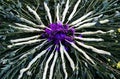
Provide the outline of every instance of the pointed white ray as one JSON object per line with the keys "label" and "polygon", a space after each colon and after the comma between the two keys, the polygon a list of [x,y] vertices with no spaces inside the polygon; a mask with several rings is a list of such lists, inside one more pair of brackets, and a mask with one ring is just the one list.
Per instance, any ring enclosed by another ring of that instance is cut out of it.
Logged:
{"label": "pointed white ray", "polygon": [[69,25],[74,25],[80,22],[92,14],[93,14],[93,11],[90,12],[85,15],[84,15],[80,18],[75,21],[74,21]]}
{"label": "pointed white ray", "polygon": [[47,60],[45,66],[43,74],[43,78],[41,79],[46,79],[47,75],[48,65],[53,57],[54,55],[54,51],[56,50],[56,46],[53,51]]}
{"label": "pointed white ray", "polygon": [[61,44],[61,46],[64,52],[70,63],[70,65],[73,71],[75,70],[75,65],[73,61],[66,50],[64,46]]}
{"label": "pointed white ray", "polygon": [[[21,79],[24,73],[25,72],[30,69],[31,65],[34,63],[42,56],[49,50],[48,49],[44,50],[40,53],[34,58],[33,57],[32,62],[31,60],[27,67],[20,70],[20,76],[19,74],[18,79]],[[51,46],[50,45],[50,47],[51,47]]]}
{"label": "pointed white ray", "polygon": [[8,48],[15,47],[13,46],[18,46],[22,45],[35,43],[40,42],[43,40],[39,40],[35,39],[37,40],[32,40],[25,42],[17,43],[10,45],[8,45]]}
{"label": "pointed white ray", "polygon": [[20,18],[22,22],[24,22],[33,26],[36,26],[36,24],[31,21],[24,18]]}
{"label": "pointed white ray", "polygon": [[95,64],[93,60],[86,54],[86,52],[76,46],[74,43],[67,41],[68,42],[72,45],[70,46],[72,46],[77,50],[83,54],[88,60],[94,64]]}
{"label": "pointed white ray", "polygon": [[97,30],[99,31],[95,31],[93,32],[91,31],[79,33],[76,32],[75,34],[87,35],[100,34],[113,33],[114,31],[115,30],[110,30],[106,32],[105,32],[101,30]]}
{"label": "pointed white ray", "polygon": [[44,6],[48,16],[50,23],[52,23],[52,18],[50,13],[50,9],[48,7],[46,2],[44,2]]}
{"label": "pointed white ray", "polygon": [[93,22],[91,23],[86,23],[82,25],[78,26],[80,27],[74,28],[77,30],[83,28],[81,29],[91,27],[96,25],[97,23],[98,22]]}
{"label": "pointed white ray", "polygon": [[82,41],[98,41],[96,42],[101,41],[105,41],[103,39],[99,38],[87,38],[79,37],[75,37],[73,38],[78,39]]}
{"label": "pointed white ray", "polygon": [[60,22],[60,18],[59,13],[60,4],[58,4],[57,7],[56,18],[57,16],[57,22]]}
{"label": "pointed white ray", "polygon": [[27,5],[27,8],[29,11],[30,12],[34,15],[36,19],[39,24],[43,24],[43,22],[42,22],[40,17],[39,16],[36,11],[35,11]]}
{"label": "pointed white ray", "polygon": [[41,31],[43,30],[39,29],[32,29],[19,27],[11,25],[8,25],[11,27],[15,29],[24,31],[28,32]]}
{"label": "pointed white ray", "polygon": [[68,19],[67,23],[72,19],[77,9],[79,4],[80,4],[81,0],[78,0],[75,5],[73,10]]}
{"label": "pointed white ray", "polygon": [[43,42],[39,45],[34,48],[31,52],[27,52],[27,53],[22,55],[19,59],[24,59],[22,58],[27,57],[27,55],[32,54],[37,50],[35,49],[39,49],[37,48],[41,49],[41,48],[47,41],[47,40]]}
{"label": "pointed white ray", "polygon": [[93,20],[97,20],[104,15],[102,13],[101,15],[87,19],[80,22],[73,26],[75,27],[79,26],[84,23],[87,22],[89,22]]}
{"label": "pointed white ray", "polygon": [[63,10],[62,19],[62,24],[64,21],[69,8],[69,0],[67,0],[64,11]]}
{"label": "pointed white ray", "polygon": [[25,28],[31,29],[34,30],[39,30],[37,31],[41,30],[33,27],[31,27],[23,24],[17,23],[15,23],[15,25]]}
{"label": "pointed white ray", "polygon": [[86,45],[80,42],[76,41],[79,45],[88,49],[90,49],[95,52],[99,54],[102,54],[111,55],[111,53],[103,50],[98,49],[92,46]]}
{"label": "pointed white ray", "polygon": [[11,43],[14,43],[23,41],[27,41],[41,37],[39,36],[41,35],[38,35],[34,36],[25,38],[15,39],[14,40],[10,40]]}
{"label": "pointed white ray", "polygon": [[56,61],[58,56],[58,52],[56,50],[55,55],[51,66],[50,71],[49,79],[53,79],[52,76],[53,78],[53,73]]}
{"label": "pointed white ray", "polygon": [[[77,30],[78,29],[91,27],[96,25],[98,23],[96,22],[92,22],[90,23],[86,23],[82,25],[78,26],[80,27],[74,28]],[[110,22],[108,21],[110,20],[107,19],[99,21],[100,24],[104,24]]]}
{"label": "pointed white ray", "polygon": [[65,62],[64,53],[61,42],[60,43],[60,53],[62,61],[63,71],[65,75],[65,79],[69,78],[68,77],[68,74],[66,70]]}
{"label": "pointed white ray", "polygon": [[108,21],[110,20],[107,19],[99,21],[101,23],[99,24],[104,24],[110,22]]}

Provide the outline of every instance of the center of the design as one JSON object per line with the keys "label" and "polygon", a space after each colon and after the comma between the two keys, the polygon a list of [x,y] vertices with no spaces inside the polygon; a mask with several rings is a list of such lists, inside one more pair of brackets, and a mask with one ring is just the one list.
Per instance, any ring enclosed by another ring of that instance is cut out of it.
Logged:
{"label": "center of the design", "polygon": [[73,29],[75,28],[70,28],[68,24],[63,25],[62,23],[53,23],[49,25],[49,28],[46,28],[45,31],[44,37],[48,39],[49,41],[53,41],[56,45],[57,43],[58,45],[59,41],[64,42],[66,40],[71,41],[75,40],[73,38],[75,30]]}

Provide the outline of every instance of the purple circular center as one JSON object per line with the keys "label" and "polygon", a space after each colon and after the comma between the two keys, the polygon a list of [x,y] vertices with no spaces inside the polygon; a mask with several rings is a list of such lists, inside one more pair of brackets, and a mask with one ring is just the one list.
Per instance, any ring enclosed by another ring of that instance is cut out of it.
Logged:
{"label": "purple circular center", "polygon": [[64,42],[65,40],[72,41],[73,41],[74,32],[75,32],[74,28],[69,28],[69,25],[65,24],[67,25],[63,25],[62,23],[53,23],[49,25],[49,28],[46,28],[45,31],[44,37],[51,41],[55,42],[57,44],[60,42],[58,41]]}

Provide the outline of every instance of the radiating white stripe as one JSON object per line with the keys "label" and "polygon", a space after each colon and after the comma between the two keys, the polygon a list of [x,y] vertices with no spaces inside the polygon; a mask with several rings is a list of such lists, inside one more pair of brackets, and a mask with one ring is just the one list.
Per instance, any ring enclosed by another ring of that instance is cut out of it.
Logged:
{"label": "radiating white stripe", "polygon": [[15,47],[13,46],[18,46],[28,44],[36,43],[41,41],[43,40],[32,40],[25,42],[17,43],[10,45],[8,45],[8,48]]}
{"label": "radiating white stripe", "polygon": [[100,34],[113,33],[115,31],[113,30],[112,30],[105,32],[101,30],[97,30],[99,31],[95,31],[93,32],[91,31],[79,33],[76,32],[75,34],[88,35],[96,34]]}
{"label": "radiating white stripe", "polygon": [[[77,30],[78,29],[91,27],[96,25],[98,23],[96,22],[92,22],[90,23],[86,23],[75,28]],[[100,24],[108,23],[109,21],[110,20],[107,19],[99,21]]]}
{"label": "radiating white stripe", "polygon": [[39,58],[47,52],[47,48],[46,50],[44,50],[40,53],[34,58],[32,60],[28,65],[27,67],[20,70],[20,76],[19,74],[18,79],[21,79],[25,71],[26,72],[29,68],[30,70],[31,65],[36,62]]}
{"label": "radiating white stripe", "polygon": [[47,3],[44,2],[44,6],[48,16],[50,23],[52,23],[52,18],[50,13],[50,9],[48,8]]}
{"label": "radiating white stripe", "polygon": [[75,65],[73,61],[66,50],[62,44],[61,46],[64,52],[70,63],[70,65],[73,71],[75,70]]}
{"label": "radiating white stripe", "polygon": [[53,51],[47,60],[45,66],[43,74],[43,78],[41,79],[46,79],[47,75],[48,65],[51,60],[52,59],[54,55],[54,51]]}
{"label": "radiating white stripe", "polygon": [[15,29],[16,29],[29,32],[39,31],[43,31],[42,30],[38,29],[32,29],[19,27],[11,25],[8,25],[11,27]]}
{"label": "radiating white stripe", "polygon": [[88,48],[86,49],[90,49],[95,52],[99,54],[102,54],[111,55],[111,53],[106,51],[95,48],[96,47],[86,45],[80,42],[76,41],[77,43],[83,47]]}
{"label": "radiating white stripe", "polygon": [[78,26],[80,27],[74,28],[77,30],[82,28],[86,28],[90,27],[95,26],[97,22],[94,22],[90,23],[86,23],[82,25]]}
{"label": "radiating white stripe", "polygon": [[24,18],[20,18],[22,22],[24,22],[33,26],[36,26],[36,24],[31,21]]}
{"label": "radiating white stripe", "polygon": [[62,19],[62,24],[64,21],[69,8],[69,0],[67,0],[64,11],[63,10]]}
{"label": "radiating white stripe", "polygon": [[50,71],[49,79],[52,79],[53,75],[54,67],[55,67],[55,63],[57,59],[58,55],[58,52],[56,50],[55,54],[54,59],[51,66]]}
{"label": "radiating white stripe", "polygon": [[41,35],[37,35],[35,36],[24,38],[17,39],[11,40],[9,41],[12,43],[24,41],[27,41],[41,37],[39,36]]}
{"label": "radiating white stripe", "polygon": [[57,8],[56,16],[57,18],[57,22],[60,22],[59,10],[60,6],[58,3]]}
{"label": "radiating white stripe", "polygon": [[65,75],[65,79],[69,78],[68,77],[68,74],[66,70],[65,62],[64,53],[61,42],[60,43],[60,53],[62,61],[63,71]]}
{"label": "radiating white stripe", "polygon": [[94,64],[95,64],[93,60],[86,54],[86,52],[77,47],[74,43],[68,41],[72,46],[80,52],[90,61]]}
{"label": "radiating white stripe", "polygon": [[38,30],[39,32],[40,29],[35,28],[25,25],[19,23],[15,23],[15,25],[25,28],[31,29],[34,30]]}
{"label": "radiating white stripe", "polygon": [[79,4],[81,1],[82,0],[78,0],[75,5],[73,10],[68,19],[67,23],[72,19],[77,9]]}
{"label": "radiating white stripe", "polygon": [[43,22],[42,22],[40,17],[38,17],[40,16],[36,13],[37,12],[32,9],[27,5],[27,8],[29,11],[30,12],[34,15],[36,19],[39,24],[43,24]]}
{"label": "radiating white stripe", "polygon": [[73,26],[75,27],[79,26],[84,23],[87,22],[94,20],[96,20],[103,16],[103,14],[100,15],[95,17],[94,17],[84,20],[80,22]]}
{"label": "radiating white stripe", "polygon": [[75,37],[73,38],[78,39],[82,41],[98,41],[96,42],[101,41],[105,41],[103,39],[99,38],[87,38],[79,37]]}
{"label": "radiating white stripe", "polygon": [[28,52],[22,55],[19,59],[21,59],[25,57],[28,57],[26,56],[33,53],[37,50],[35,49],[39,49],[37,48],[41,49],[41,48],[47,41],[48,40],[44,41],[39,45],[34,48],[31,52]]}
{"label": "radiating white stripe", "polygon": [[101,19],[100,24],[108,23],[110,21],[107,19],[103,20],[102,21]]}
{"label": "radiating white stripe", "polygon": [[70,25],[74,25],[80,22],[89,16],[94,12],[92,11],[90,12],[85,15],[84,15],[80,18],[72,22]]}

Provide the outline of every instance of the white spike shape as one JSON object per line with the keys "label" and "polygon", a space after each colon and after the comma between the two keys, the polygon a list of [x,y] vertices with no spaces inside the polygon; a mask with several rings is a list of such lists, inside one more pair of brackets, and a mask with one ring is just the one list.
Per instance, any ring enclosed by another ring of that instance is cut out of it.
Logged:
{"label": "white spike shape", "polygon": [[53,76],[53,75],[55,64],[56,61],[58,56],[58,52],[56,50],[55,55],[51,66],[50,71],[49,79],[54,79],[52,78]]}
{"label": "white spike shape", "polygon": [[90,49],[95,52],[99,54],[102,54],[111,55],[111,53],[103,50],[98,49],[92,46],[86,45],[80,42],[76,41],[79,45],[88,49]]}
{"label": "white spike shape", "polygon": [[105,32],[101,30],[97,30],[99,31],[95,31],[93,32],[91,31],[79,33],[74,33],[76,34],[87,35],[100,34],[113,33],[115,31],[113,30],[112,30]]}
{"label": "white spike shape", "polygon": [[79,4],[80,4],[81,0],[78,0],[75,5],[73,10],[69,17],[67,22],[69,22],[73,17],[77,9]]}
{"label": "white spike shape", "polygon": [[40,40],[39,40],[35,39],[37,40],[32,40],[24,42],[12,44],[13,45],[8,45],[8,48],[15,47],[13,46],[18,46],[28,44],[36,43],[42,41],[44,39]]}
{"label": "white spike shape", "polygon": [[96,42],[101,41],[105,41],[103,39],[99,38],[87,38],[79,37],[75,37],[73,38],[78,39],[82,41],[98,41]]}
{"label": "white spike shape", "polygon": [[15,23],[15,25],[25,28],[33,30],[37,30],[40,31],[40,29],[34,28],[23,24],[17,23]]}
{"label": "white spike shape", "polygon": [[32,29],[19,27],[11,25],[8,25],[11,27],[15,29],[24,31],[28,32],[41,31],[43,30],[37,29]]}
{"label": "white spike shape", "polygon": [[90,12],[85,15],[84,15],[80,18],[72,22],[70,25],[74,25],[80,22],[92,14],[93,14],[93,11]]}
{"label": "white spike shape", "polygon": [[64,21],[69,8],[69,0],[67,0],[64,11],[63,10],[62,19],[62,24]]}
{"label": "white spike shape", "polygon": [[11,40],[10,41],[11,43],[22,42],[23,41],[27,41],[41,37],[39,36],[41,35],[37,35],[35,36],[24,38],[17,39]]}
{"label": "white spike shape", "polygon": [[59,12],[60,4],[58,4],[57,7],[56,18],[57,16],[57,22],[60,22]]}
{"label": "white spike shape", "polygon": [[81,49],[74,44],[75,43],[69,42],[71,45],[72,46],[77,50],[83,54],[86,58],[87,59],[92,63],[95,64],[93,60],[86,54],[86,52]]}
{"label": "white spike shape", "polygon": [[42,22],[40,17],[39,16],[36,12],[36,11],[31,8],[27,5],[27,8],[29,11],[30,12],[34,15],[36,19],[39,24],[43,24],[43,22]]}
{"label": "white spike shape", "polygon": [[62,61],[63,71],[65,75],[65,78],[63,79],[67,79],[68,78],[68,74],[66,70],[65,62],[64,53],[61,42],[60,43],[60,53]]}
{"label": "white spike shape", "polygon": [[68,59],[70,63],[70,65],[73,71],[75,70],[75,65],[73,61],[66,50],[64,46],[61,44],[62,50],[63,48],[64,53]]}
{"label": "white spike shape", "polygon": [[30,69],[31,65],[34,63],[42,56],[48,51],[46,50],[44,50],[40,53],[34,58],[32,60],[28,65],[27,67],[20,70],[20,76],[19,74],[18,79],[21,79],[24,73],[25,72]]}
{"label": "white spike shape", "polygon": [[36,24],[31,21],[24,18],[20,18],[22,22],[24,22],[33,26],[36,26]]}
{"label": "white spike shape", "polygon": [[77,30],[90,27],[95,26],[97,22],[93,22],[91,23],[86,23],[77,27],[78,28],[74,28]]}
{"label": "white spike shape", "polygon": [[98,19],[104,15],[102,13],[101,15],[87,19],[84,20],[80,22],[73,26],[76,27],[77,27],[86,22],[90,22],[90,21]]}
{"label": "white spike shape", "polygon": [[52,23],[52,17],[51,16],[49,7],[48,7],[46,2],[44,2],[44,6],[48,16],[50,23]]}
{"label": "white spike shape", "polygon": [[47,75],[48,65],[53,57],[54,55],[54,49],[53,51],[50,55],[46,62],[43,74],[43,78],[41,79],[46,79]]}

